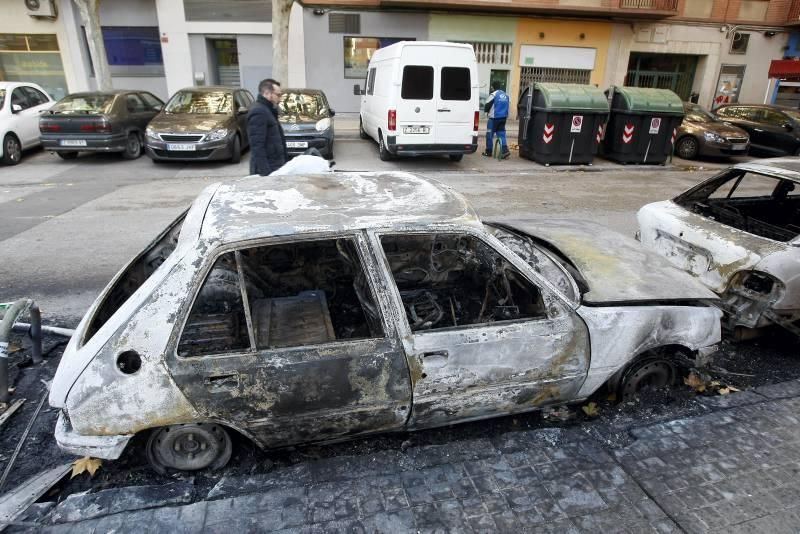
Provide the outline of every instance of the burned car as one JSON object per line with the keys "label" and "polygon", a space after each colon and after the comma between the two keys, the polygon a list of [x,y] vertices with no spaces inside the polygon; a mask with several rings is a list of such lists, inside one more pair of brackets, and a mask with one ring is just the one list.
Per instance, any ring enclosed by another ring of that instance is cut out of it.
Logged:
{"label": "burned car", "polygon": [[60,448],[71,453],[115,460],[135,434],[149,433],[145,453],[159,472],[222,467],[231,456],[231,431],[265,447],[345,439],[378,432],[415,430],[538,409],[553,404],[581,401],[605,385],[626,396],[645,386],[672,383],[682,362],[711,354],[720,338],[720,311],[708,303],[714,294],[630,238],[579,223],[509,221],[484,224],[461,195],[438,183],[405,173],[330,173],[326,175],[254,177],[208,186],[184,214],[114,278],[85,315],[64,353],[52,385],[49,403],[60,410],[55,436]]}
{"label": "burned car", "polygon": [[644,246],[663,255],[675,266],[691,274],[721,297],[717,304],[726,314],[725,324],[738,339],[759,335],[761,327],[778,324],[800,336],[800,158],[786,158],[739,164],[705,181],[673,199],[644,206],[638,213],[641,241]]}

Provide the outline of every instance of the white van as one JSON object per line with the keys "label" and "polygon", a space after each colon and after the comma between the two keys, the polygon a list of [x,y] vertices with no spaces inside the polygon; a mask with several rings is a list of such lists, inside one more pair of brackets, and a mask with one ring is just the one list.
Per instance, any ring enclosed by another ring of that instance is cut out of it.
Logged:
{"label": "white van", "polygon": [[362,97],[360,111],[360,134],[363,139],[371,138],[378,142],[381,160],[387,161],[397,155],[448,155],[452,161],[460,161],[464,153],[473,153],[478,149],[479,105],[477,62],[472,45],[443,42],[403,41],[375,51],[370,61],[364,89],[355,88]]}

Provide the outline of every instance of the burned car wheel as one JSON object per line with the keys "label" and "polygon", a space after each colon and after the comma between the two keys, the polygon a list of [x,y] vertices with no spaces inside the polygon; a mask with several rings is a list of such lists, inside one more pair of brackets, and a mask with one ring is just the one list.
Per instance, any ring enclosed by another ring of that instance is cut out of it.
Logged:
{"label": "burned car wheel", "polygon": [[146,454],[149,461],[155,470],[161,474],[166,474],[168,470],[193,471],[205,469],[215,470],[224,467],[230,459],[232,452],[232,443],[228,433],[221,425],[197,423],[167,426],[154,429],[151,434],[146,447]]}
{"label": "burned car wheel", "polygon": [[677,374],[676,369],[673,363],[663,358],[658,357],[641,360],[633,364],[624,375],[620,383],[618,391],[618,397],[622,400],[627,400],[632,398],[638,393],[645,389],[652,388],[658,388],[666,386],[670,386],[675,383]]}

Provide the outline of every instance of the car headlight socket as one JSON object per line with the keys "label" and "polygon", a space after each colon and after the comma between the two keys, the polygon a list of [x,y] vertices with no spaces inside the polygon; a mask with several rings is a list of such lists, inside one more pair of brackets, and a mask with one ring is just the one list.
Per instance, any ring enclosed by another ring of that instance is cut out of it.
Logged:
{"label": "car headlight socket", "polygon": [[719,143],[724,143],[725,139],[717,134],[712,132],[706,132],[705,131],[704,136],[707,141]]}
{"label": "car headlight socket", "polygon": [[331,124],[331,120],[328,118],[323,118],[316,123],[315,127],[317,131],[324,131],[330,128]]}
{"label": "car headlight socket", "polygon": [[225,138],[228,134],[228,129],[217,129],[208,134],[207,140],[212,141],[219,140]]}
{"label": "car headlight socket", "polygon": [[150,128],[146,128],[145,133],[145,137],[155,140],[159,140],[158,136],[154,130]]}

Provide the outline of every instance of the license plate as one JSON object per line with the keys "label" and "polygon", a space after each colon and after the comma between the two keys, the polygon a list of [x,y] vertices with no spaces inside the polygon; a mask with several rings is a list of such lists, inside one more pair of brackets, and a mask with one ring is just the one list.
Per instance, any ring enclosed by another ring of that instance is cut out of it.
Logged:
{"label": "license plate", "polygon": [[83,147],[87,146],[87,144],[86,140],[69,140],[63,139],[61,140],[60,141],[60,146],[72,146]]}
{"label": "license plate", "polygon": [[304,141],[287,141],[286,144],[288,148],[307,148],[308,146],[308,142]]}
{"label": "license plate", "polygon": [[746,149],[747,148],[746,145],[741,145],[733,144],[731,150],[739,151],[740,150],[742,151]]}
{"label": "license plate", "polygon": [[172,143],[166,145],[168,151],[196,151],[196,145],[192,144],[170,144]]}
{"label": "license plate", "polygon": [[403,128],[403,134],[429,134],[429,127],[425,126],[408,126]]}

